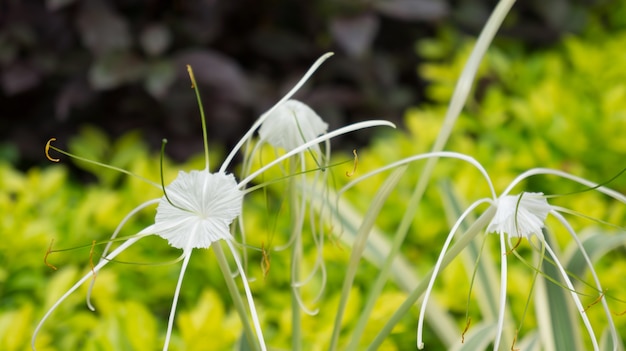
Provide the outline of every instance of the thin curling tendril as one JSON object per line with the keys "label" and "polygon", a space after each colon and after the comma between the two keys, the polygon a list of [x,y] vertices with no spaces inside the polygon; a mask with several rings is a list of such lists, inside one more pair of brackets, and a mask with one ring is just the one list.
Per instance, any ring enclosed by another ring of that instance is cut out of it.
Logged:
{"label": "thin curling tendril", "polygon": [[58,162],[61,160],[57,158],[53,158],[49,155],[49,151],[51,147],[54,149],[51,145],[51,142],[58,140],[55,138],[50,138],[46,144],[45,147],[45,152],[46,158],[53,162]]}

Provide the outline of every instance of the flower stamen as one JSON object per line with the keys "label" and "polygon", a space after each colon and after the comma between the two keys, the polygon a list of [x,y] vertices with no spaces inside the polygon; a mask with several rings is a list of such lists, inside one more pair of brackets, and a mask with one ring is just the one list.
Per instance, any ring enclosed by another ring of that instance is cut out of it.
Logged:
{"label": "flower stamen", "polygon": [[47,259],[49,255],[52,251],[53,241],[54,243],[54,238],[52,238],[49,246],[44,257],[44,263],[49,267],[54,270],[57,270],[57,267],[51,264],[47,261]]}
{"label": "flower stamen", "polygon": [[93,281],[94,280],[96,279],[96,275],[95,268],[93,261],[93,256],[96,243],[96,240],[93,240],[92,243],[91,250],[90,248],[89,260],[92,273],[93,277]]}
{"label": "flower stamen", "polygon": [[590,304],[583,310],[584,313],[588,313],[586,312],[593,306],[600,302],[605,296],[606,291],[602,291],[600,295]]}
{"label": "flower stamen", "polygon": [[504,254],[507,255],[508,255],[512,253],[518,248],[522,241],[522,237],[520,236],[519,236],[517,241],[513,247],[509,248],[511,249]]}
{"label": "flower stamen", "polygon": [[346,171],[346,176],[348,177],[352,177],[356,172],[358,164],[358,157],[356,149],[353,149],[354,161],[353,171]]}
{"label": "flower stamen", "polygon": [[268,276],[270,269],[271,265],[271,261],[270,257],[269,250],[266,250],[264,246],[264,242],[262,242],[261,245],[261,254],[262,252],[261,266],[264,278]]}
{"label": "flower stamen", "polygon": [[50,138],[46,144],[45,147],[45,152],[46,158],[53,162],[58,162],[61,160],[58,158],[52,158],[49,154],[50,147],[56,150],[55,148],[51,146],[51,142],[58,140],[55,138]]}
{"label": "flower stamen", "polygon": [[461,338],[462,338],[461,342],[464,343],[465,337],[465,335],[469,329],[471,322],[471,317],[468,317],[466,325],[462,333]]}
{"label": "flower stamen", "polygon": [[519,331],[519,329],[518,329],[515,334],[513,338],[513,340],[510,351],[518,351],[521,349],[515,348],[515,346],[517,339]]}

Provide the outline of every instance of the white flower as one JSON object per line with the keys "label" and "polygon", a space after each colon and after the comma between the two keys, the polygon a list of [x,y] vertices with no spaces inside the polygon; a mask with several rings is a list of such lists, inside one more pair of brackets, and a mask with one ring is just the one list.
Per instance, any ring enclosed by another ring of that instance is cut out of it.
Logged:
{"label": "white flower", "polygon": [[165,190],[168,197],[162,196],[158,206],[154,225],[150,227],[150,231],[169,241],[170,246],[181,249],[200,248],[209,248],[212,243],[221,240],[230,240],[229,226],[241,213],[244,193],[240,190],[233,174],[217,173],[211,173],[204,171],[192,171],[188,173],[180,171],[178,176]]}
{"label": "white flower", "polygon": [[510,237],[525,238],[530,239],[533,234],[543,239],[542,230],[548,214],[552,209],[548,203],[543,193],[523,193],[516,196],[510,195],[502,196],[496,200],[496,212],[493,218],[487,227],[486,232],[494,232],[500,235],[507,235]]}
{"label": "white flower", "polygon": [[[492,198],[481,199],[474,202],[460,217],[454,225],[445,241],[424,296],[418,322],[417,339],[417,345],[419,349],[423,348],[422,334],[425,309],[437,275],[441,268],[447,250],[456,232],[466,217],[482,204],[489,203],[490,207],[482,216],[488,215],[492,217],[482,217],[478,220],[490,220],[485,232],[494,232],[500,236],[501,268],[500,302],[496,335],[494,342],[494,351],[499,349],[503,329],[506,300],[507,274],[507,251],[516,249],[516,244],[511,243],[511,238],[523,238],[531,240],[533,235],[538,237],[542,246],[553,261],[560,273],[567,287],[578,310],[592,342],[594,350],[599,350],[598,342],[584,308],[568,274],[554,251],[545,240],[541,230],[545,227],[545,220],[549,214],[560,222],[579,247],[594,280],[596,289],[610,327],[613,344],[617,346],[617,333],[600,282],[590,259],[572,227],[560,213],[563,209],[550,205],[542,193],[522,193],[516,196],[509,195],[510,191],[523,180],[536,175],[555,175],[582,184],[605,194],[621,202],[626,204],[626,196],[615,191],[582,178],[558,170],[538,168],[530,170],[518,176],[500,196],[496,197],[492,183],[486,172],[478,162],[465,156],[456,158],[463,159],[470,162],[476,166],[486,178],[492,193]],[[508,250],[506,245],[505,236],[508,240]]]}
{"label": "white flower", "polygon": [[[353,124],[304,142],[251,174],[246,174],[245,178],[238,182],[232,174],[227,174],[226,170],[242,146],[249,141],[261,124],[290,97],[295,93],[330,54],[326,54],[317,60],[297,85],[266,114],[257,120],[228,155],[217,172],[210,172],[206,131],[203,119],[203,132],[205,136],[205,155],[206,167],[203,171],[180,172],[175,180],[164,189],[164,194],[161,198],[149,200],[133,209],[120,223],[112,235],[112,239],[116,237],[126,222],[138,212],[150,206],[158,204],[155,223],[129,238],[109,253],[110,242],[105,249],[101,259],[90,272],[85,275],[57,300],[41,319],[33,334],[31,345],[34,351],[36,338],[44,323],[58,306],[70,295],[122,252],[145,236],[155,234],[167,240],[171,246],[181,249],[183,261],[171,308],[163,351],[168,349],[179,295],[184,275],[194,248],[211,248],[221,250],[219,242],[224,241],[230,250],[242,280],[257,338],[262,351],[267,349],[245,273],[238,254],[233,244],[234,240],[229,230],[231,223],[240,216],[247,185],[263,172],[289,158],[336,136],[361,129],[377,126],[395,126],[388,121],[370,121]],[[129,174],[127,171],[75,156],[50,145],[51,139],[46,146],[46,156],[53,161],[58,161],[48,155],[49,148],[75,158]],[[188,67],[193,87],[197,86],[190,67]],[[227,266],[223,276],[233,278]],[[200,101],[199,94],[196,88],[196,95]],[[160,188],[160,185],[147,181]],[[88,306],[93,309],[88,299]]]}
{"label": "white flower", "polygon": [[277,148],[283,148],[287,150],[291,150],[321,135],[326,132],[328,128],[328,124],[321,119],[308,105],[296,100],[288,100],[273,111],[269,113],[259,130],[259,135],[264,141]]}
{"label": "white flower", "polygon": [[[559,221],[578,246],[593,277],[596,289],[610,327],[613,345],[618,345],[617,333],[599,280],[588,254],[571,226],[560,212],[569,212],[565,209],[550,205],[542,192],[524,192],[518,195],[509,195],[512,189],[525,179],[538,175],[548,175],[557,176],[583,185],[600,192],[626,205],[626,196],[606,187],[562,171],[542,168],[531,169],[517,177],[498,198],[489,175],[479,162],[467,155],[454,152],[441,151],[416,155],[400,160],[368,173],[349,183],[340,190],[340,194],[361,181],[387,170],[401,166],[414,161],[432,158],[452,158],[465,161],[473,165],[487,181],[492,197],[477,200],[468,207],[457,220],[447,236],[424,293],[418,321],[417,336],[417,346],[420,350],[424,347],[423,338],[423,325],[426,307],[438,273],[452,260],[445,255],[457,231],[466,218],[481,205],[490,204],[489,208],[479,217],[469,231],[464,234],[464,238],[471,238],[483,229],[488,233],[497,233],[500,238],[501,266],[500,301],[494,350],[499,350],[503,328],[506,299],[507,275],[507,252],[516,248],[517,243],[512,243],[510,238],[532,239],[535,235],[558,269],[569,291],[592,341],[594,350],[599,350],[598,343],[584,308],[568,274],[554,251],[546,241],[542,230],[548,215]],[[504,240],[508,239],[508,250]],[[414,293],[415,300],[420,296]]]}

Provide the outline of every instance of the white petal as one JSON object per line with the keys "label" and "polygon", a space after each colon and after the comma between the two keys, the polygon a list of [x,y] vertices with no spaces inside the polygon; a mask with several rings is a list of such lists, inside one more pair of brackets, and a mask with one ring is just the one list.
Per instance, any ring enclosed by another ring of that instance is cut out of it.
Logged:
{"label": "white petal", "polygon": [[213,242],[230,237],[229,227],[233,220],[241,214],[243,196],[233,175],[222,173],[210,173],[206,171],[192,171],[188,173],[180,171],[178,177],[165,189],[171,204],[165,196],[161,197],[152,231],[167,240],[171,246],[182,249],[195,248],[208,248]]}
{"label": "white petal", "polygon": [[497,204],[497,212],[487,228],[487,232],[494,232],[501,235],[506,234],[512,237],[521,237],[530,238],[533,234],[541,237],[544,224],[546,218],[551,209],[551,207],[542,193],[523,193],[520,195],[507,195],[498,199]]}
{"label": "white petal", "polygon": [[266,119],[258,131],[261,138],[274,147],[291,150],[313,139],[327,131],[328,125],[307,105],[296,100],[288,100],[273,111]]}

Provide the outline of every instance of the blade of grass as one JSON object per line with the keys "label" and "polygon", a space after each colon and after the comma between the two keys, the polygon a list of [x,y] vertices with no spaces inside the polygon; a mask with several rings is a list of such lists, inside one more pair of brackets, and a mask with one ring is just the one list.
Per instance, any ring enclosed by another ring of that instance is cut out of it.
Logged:
{"label": "blade of grass", "polygon": [[[441,130],[436,139],[431,151],[435,152],[443,150],[455,123],[467,99],[479,65],[483,57],[506,16],[516,0],[501,0],[494,10],[480,34],[472,52],[458,80],[447,110]],[[394,238],[391,250],[381,271],[373,289],[371,289],[366,304],[370,310],[380,294],[383,284],[387,279],[393,261],[405,239],[415,214],[418,210],[419,205],[438,159],[434,158],[428,160],[420,176],[414,191],[408,203],[403,217],[393,237]],[[358,339],[350,346],[354,349],[363,332],[365,323],[369,318],[369,311],[365,311],[361,315],[358,328],[352,339]]]}
{"label": "blade of grass", "polygon": [[349,293],[352,287],[357,270],[365,249],[368,238],[383,206],[387,198],[395,188],[401,177],[406,169],[406,167],[401,167],[394,171],[385,181],[381,186],[373,199],[356,234],[354,242],[352,247],[351,254],[345,277],[332,335],[329,350],[336,351],[341,329],[341,324],[348,299]]}
{"label": "blade of grass", "polygon": [[[541,337],[543,349],[548,351],[553,350],[569,350],[573,351],[584,350],[580,329],[578,324],[579,316],[571,300],[571,295],[569,291],[563,288],[565,284],[560,272],[554,264],[550,264],[544,260],[542,264],[542,274],[538,276],[535,291],[535,307],[539,332]],[[555,249],[551,240],[551,235],[544,233],[545,243]],[[562,283],[559,285],[547,282],[545,276]]]}

